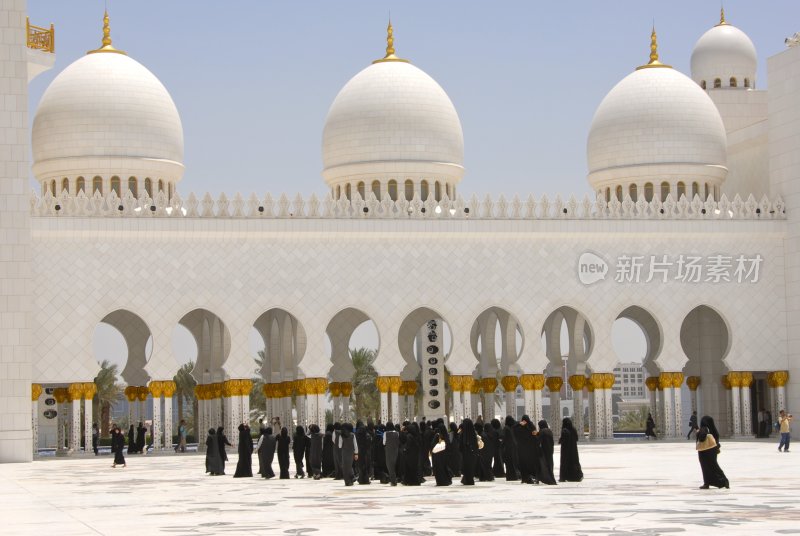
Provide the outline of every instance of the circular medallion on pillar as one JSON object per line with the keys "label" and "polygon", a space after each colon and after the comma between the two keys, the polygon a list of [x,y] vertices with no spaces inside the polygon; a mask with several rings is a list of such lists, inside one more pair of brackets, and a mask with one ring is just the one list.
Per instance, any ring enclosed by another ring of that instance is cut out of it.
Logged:
{"label": "circular medallion on pillar", "polygon": [[684,374],[681,372],[672,372],[672,387],[675,388],[680,388],[683,382],[684,378]]}
{"label": "circular medallion on pillar", "polygon": [[700,386],[701,382],[701,378],[698,376],[690,376],[686,378],[686,383],[688,387],[691,391],[696,391],[699,386]]}
{"label": "circular medallion on pillar", "polygon": [[31,400],[33,401],[37,401],[41,395],[41,394],[43,390],[41,385],[34,382],[31,386]]}
{"label": "circular medallion on pillar", "polygon": [[659,382],[659,378],[654,376],[650,376],[652,377],[647,377],[645,381],[645,384],[649,391],[653,392],[654,391],[658,388]]}
{"label": "circular medallion on pillar", "polygon": [[504,376],[501,380],[501,384],[505,392],[510,392],[515,391],[519,383],[519,378],[516,376]]}

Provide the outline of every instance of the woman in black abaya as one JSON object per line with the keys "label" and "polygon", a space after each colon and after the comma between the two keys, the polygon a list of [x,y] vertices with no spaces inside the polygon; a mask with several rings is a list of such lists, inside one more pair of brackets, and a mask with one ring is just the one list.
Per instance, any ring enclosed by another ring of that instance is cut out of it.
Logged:
{"label": "woman in black abaya", "polygon": [[462,461],[462,477],[461,481],[462,485],[474,485],[474,474],[478,453],[478,444],[477,437],[473,423],[471,419],[467,418],[463,420],[459,434],[459,449],[461,453]]}
{"label": "woman in black abaya", "polygon": [[335,475],[335,469],[336,465],[334,461],[334,451],[333,438],[334,424],[328,424],[323,438],[322,447],[322,453],[321,470],[323,478],[332,477]]}
{"label": "woman in black abaya", "polygon": [[215,428],[209,429],[206,441],[206,472],[213,476],[221,475],[223,471],[221,461],[219,454],[219,448],[215,430]]}
{"label": "woman in black abaya", "polygon": [[308,442],[309,459],[309,472],[315,480],[321,479],[322,469],[323,436],[318,425],[313,424],[309,427],[310,435]]}
{"label": "woman in black abaya", "polygon": [[432,461],[432,471],[437,486],[448,486],[452,484],[452,479],[448,463],[447,444],[449,439],[447,430],[443,424],[436,429],[430,450]]}
{"label": "woman in black abaya", "polygon": [[[729,482],[726,476],[718,464],[717,457],[720,451],[719,438],[719,434],[716,428],[713,418],[709,416],[703,416],[698,430],[696,436],[698,455],[703,478],[703,484],[699,489],[709,489],[710,486],[721,488],[729,488]],[[714,440],[715,446],[707,448],[707,439],[710,435]]]}
{"label": "woman in black abaya", "polygon": [[535,428],[527,415],[524,415],[513,429],[517,447],[520,478],[522,483],[533,484],[537,482],[537,470],[539,449],[538,444],[538,439],[535,435]]}
{"label": "woman in black abaya", "polygon": [[554,474],[554,462],[553,458],[554,450],[554,436],[547,423],[546,420],[539,420],[539,436],[541,451],[541,461],[539,475],[539,481],[544,484],[553,485],[557,484]]}
{"label": "woman in black abaya", "polygon": [[135,452],[140,453],[145,453],[146,427],[140,421],[137,428],[136,439],[136,447]]}
{"label": "woman in black abaya", "polygon": [[518,460],[517,447],[513,429],[516,423],[513,417],[509,415],[505,420],[505,425],[502,432],[502,437],[503,461],[505,465],[505,475],[507,481],[517,481],[520,477],[518,467]]}
{"label": "woman in black abaya", "polygon": [[112,440],[112,450],[114,453],[114,461],[111,467],[115,467],[120,464],[124,467],[126,467],[126,462],[123,453],[125,445],[125,438],[120,428],[115,427],[113,431]]}
{"label": "woman in black abaya", "polygon": [[357,461],[358,475],[358,482],[361,486],[370,484],[370,476],[372,445],[370,434],[364,424],[358,420],[355,436],[358,448],[357,452],[359,456]]}
{"label": "woman in black abaya", "polygon": [[238,428],[239,433],[238,444],[238,460],[234,478],[247,477],[252,477],[252,459],[253,445],[248,424],[240,424]]}
{"label": "woman in black abaya", "polygon": [[305,478],[304,465],[304,460],[307,447],[307,438],[302,426],[297,426],[295,433],[292,439],[292,450],[296,468],[295,478]]}
{"label": "woman in black abaya", "polygon": [[291,438],[289,437],[287,428],[283,427],[280,432],[280,434],[277,438],[277,452],[280,471],[280,479],[290,479],[289,470],[290,462],[289,453],[289,449]]}
{"label": "woman in black abaya", "polygon": [[402,482],[404,485],[417,486],[421,485],[420,470],[419,464],[420,462],[420,454],[421,444],[420,431],[417,423],[413,422],[405,427],[404,434],[405,440],[402,447],[404,464]]}
{"label": "woman in black abaya", "polygon": [[129,428],[128,435],[128,454],[132,454],[136,453],[136,447],[135,434],[134,425],[131,424]]}
{"label": "woman in black abaya", "polygon": [[645,430],[646,439],[649,440],[651,436],[653,439],[657,439],[655,428],[655,422],[651,414],[648,413],[646,424],[646,432]]}
{"label": "woman in black abaya", "polygon": [[568,417],[563,419],[562,424],[562,430],[559,442],[561,446],[560,459],[560,473],[559,482],[570,481],[580,482],[583,478],[583,474],[580,463],[578,453],[577,444],[579,435],[572,422]]}
{"label": "woman in black abaya", "polygon": [[272,428],[268,427],[262,430],[262,434],[258,442],[256,450],[259,461],[259,474],[266,479],[273,478],[275,475],[272,466],[274,459],[276,444],[276,438],[272,434]]}
{"label": "woman in black abaya", "polygon": [[353,470],[353,463],[358,460],[358,448],[351,423],[344,423],[341,427],[339,435],[338,445],[342,458],[340,462],[340,466],[345,486],[353,486],[353,481],[354,477]]}
{"label": "woman in black abaya", "polygon": [[461,477],[461,455],[458,446],[458,428],[455,422],[450,422],[449,429],[448,440],[446,449],[448,462],[451,474],[455,477]]}
{"label": "woman in black abaya", "polygon": [[475,425],[476,434],[483,441],[484,447],[478,450],[478,461],[476,466],[477,476],[480,481],[494,481],[495,478],[491,466],[494,455],[493,441],[489,437],[487,430],[491,429],[491,425],[478,422]]}
{"label": "woman in black abaya", "polygon": [[225,464],[228,460],[226,451],[225,446],[232,446],[224,432],[224,428],[221,426],[217,428],[216,437],[218,444],[219,455],[221,462],[221,468],[222,470],[220,474],[224,475]]}
{"label": "woman in black abaya", "polygon": [[491,445],[487,445],[483,448],[490,448],[493,455],[493,466],[492,468],[493,474],[496,478],[505,477],[505,472],[503,464],[502,453],[501,424],[498,419],[492,419],[490,425],[485,425],[484,430]]}

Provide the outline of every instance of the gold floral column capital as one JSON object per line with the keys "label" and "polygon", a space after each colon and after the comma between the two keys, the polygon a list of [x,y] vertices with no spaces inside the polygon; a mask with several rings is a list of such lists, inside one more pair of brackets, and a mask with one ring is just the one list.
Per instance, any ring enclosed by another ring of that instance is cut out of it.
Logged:
{"label": "gold floral column capital", "polygon": [[348,397],[352,394],[353,387],[351,382],[341,382],[340,384],[341,388],[342,396],[347,397]]}
{"label": "gold floral column capital", "polygon": [[592,373],[590,377],[590,381],[594,386],[595,390],[601,390],[604,388],[605,376],[603,373]]}
{"label": "gold floral column capital", "polygon": [[616,379],[614,374],[612,373],[604,373],[603,386],[604,389],[612,389]]}
{"label": "gold floral column capital", "polygon": [[451,375],[448,381],[452,392],[460,392],[462,389],[462,377],[457,375]]}
{"label": "gold floral column capital", "polygon": [[732,388],[736,388],[741,387],[742,377],[740,372],[736,371],[732,371],[728,373],[728,380]]}
{"label": "gold floral column capital", "polygon": [[743,371],[741,374],[741,387],[745,388],[749,388],[752,384],[754,380],[752,372],[747,371]]}
{"label": "gold floral column capital", "polygon": [[501,384],[505,392],[510,392],[515,391],[519,383],[519,378],[516,376],[504,376],[501,380]]}
{"label": "gold floral column capital", "polygon": [[482,390],[486,393],[490,394],[495,392],[499,383],[495,377],[485,377],[480,380]]}
{"label": "gold floral column capital", "polygon": [[586,387],[588,392],[590,393],[594,393],[595,389],[594,385],[591,381],[591,377],[589,376],[590,377],[586,377]]}
{"label": "gold floral column capital", "polygon": [[789,379],[789,372],[784,370],[785,371],[774,371],[772,374],[774,383],[776,387],[785,387]]}
{"label": "gold floral column capital", "polygon": [[686,383],[688,387],[691,391],[696,391],[699,386],[701,385],[701,378],[698,376],[690,376],[686,378]]}
{"label": "gold floral column capital", "polygon": [[161,381],[151,381],[148,386],[150,392],[154,398],[159,398],[163,392],[162,383]]}
{"label": "gold floral column capital", "polygon": [[407,381],[403,382],[407,396],[414,396],[416,393],[418,389],[418,385],[416,381],[410,380],[412,381]]}
{"label": "gold floral column capital", "polygon": [[92,400],[97,392],[97,385],[93,382],[84,382],[83,385],[83,396],[85,400]]}
{"label": "gold floral column capital", "polygon": [[[124,390],[124,394],[129,402],[133,402],[137,399],[138,393],[137,387],[133,386],[127,386]],[[196,393],[199,386],[196,386],[195,389]]]}
{"label": "gold floral column capital", "polygon": [[329,390],[332,397],[337,397],[341,396],[341,392],[342,392],[340,383],[338,382],[331,382],[329,385]]}
{"label": "gold floral column capital", "polygon": [[162,386],[165,397],[169,398],[173,397],[173,396],[177,389],[176,382],[169,380],[165,381],[162,381]]}
{"label": "gold floral column capital", "polygon": [[329,383],[327,379],[328,378],[318,377],[314,378],[315,388],[315,392],[317,395],[321,395],[325,394],[328,389]]}
{"label": "gold floral column capital", "polygon": [[586,383],[586,376],[582,375],[573,375],[568,378],[568,382],[573,391],[582,391]]}
{"label": "gold floral column capital", "polygon": [[72,383],[67,387],[68,401],[80,400],[83,396],[83,383]]}
{"label": "gold floral column capital", "polygon": [[400,389],[402,386],[403,382],[400,376],[389,376],[389,393],[399,393]]}
{"label": "gold floral column capital", "polygon": [[38,401],[38,400],[41,395],[43,390],[41,385],[34,382],[31,386],[31,400],[34,401]]}
{"label": "gold floral column capital", "polygon": [[462,391],[467,392],[473,392],[474,385],[477,383],[471,375],[462,375]]}
{"label": "gold floral column capital", "polygon": [[520,376],[520,382],[524,390],[539,390],[543,389],[545,382],[545,378],[543,374],[524,374]]}
{"label": "gold floral column capital", "polygon": [[724,389],[729,390],[733,387],[732,386],[728,375],[724,375],[722,376],[721,377],[721,382]]}
{"label": "gold floral column capital", "polygon": [[476,380],[473,378],[472,384],[470,387],[470,392],[473,394],[478,394],[481,392],[482,388],[482,383],[480,380]]}
{"label": "gold floral column capital", "polygon": [[683,382],[684,378],[684,374],[681,372],[673,372],[672,375],[672,387],[675,388],[680,388]]}
{"label": "gold floral column capital", "polygon": [[663,389],[672,387],[672,372],[661,372],[658,378],[658,386],[659,390],[663,390]]}
{"label": "gold floral column capital", "polygon": [[654,376],[646,377],[645,384],[649,391],[654,391],[657,389],[659,382],[659,378]]}
{"label": "gold floral column capital", "polygon": [[546,378],[546,385],[550,392],[559,392],[563,385],[563,378],[559,376],[551,376]]}
{"label": "gold floral column capital", "polygon": [[378,376],[376,379],[376,385],[380,393],[384,394],[389,392],[390,384],[390,378],[385,376]]}
{"label": "gold floral column capital", "polygon": [[62,388],[55,388],[53,394],[58,404],[61,404],[67,401],[68,395],[67,388],[60,387]]}

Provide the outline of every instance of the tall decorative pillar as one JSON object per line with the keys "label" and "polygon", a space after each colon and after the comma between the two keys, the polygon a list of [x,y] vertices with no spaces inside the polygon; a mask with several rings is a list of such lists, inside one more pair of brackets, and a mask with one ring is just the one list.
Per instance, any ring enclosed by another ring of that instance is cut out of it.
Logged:
{"label": "tall decorative pillar", "polygon": [[[606,433],[605,437],[608,439],[614,439],[613,414],[613,406],[612,391],[615,380],[615,375],[612,373],[605,373],[603,378],[604,412],[604,426]],[[583,437],[583,430],[581,430],[581,437]]]}
{"label": "tall decorative pillar", "polygon": [[61,388],[55,388],[53,395],[57,403],[57,441],[56,456],[62,456],[67,453],[66,444],[66,437],[67,439],[66,429],[68,422],[68,408],[66,403],[68,399],[68,393],[67,388],[59,387]]}
{"label": "tall decorative pillar", "polygon": [[586,382],[586,377],[581,374],[579,375],[573,375],[569,377],[568,382],[573,391],[573,423],[581,438],[584,432],[583,413],[583,389]]}
{"label": "tall decorative pillar", "polygon": [[329,385],[329,389],[332,401],[332,414],[334,422],[341,422],[341,388],[339,382],[331,382]]}
{"label": "tall decorative pillar", "polygon": [[400,391],[403,387],[403,382],[400,376],[392,376],[390,379],[389,389],[390,399],[390,413],[389,415],[393,423],[399,422],[401,414],[401,410],[399,397]]}
{"label": "tall decorative pillar", "polygon": [[496,409],[495,392],[499,383],[495,377],[485,377],[480,380],[481,386],[483,393],[483,408],[484,422],[488,423],[495,417]]}
{"label": "tall decorative pillar", "polygon": [[32,454],[37,457],[38,453],[38,447],[39,443],[38,436],[39,421],[38,410],[38,401],[43,391],[41,384],[32,383],[31,388],[32,411],[31,415],[32,419]]}
{"label": "tall decorative pillar", "polygon": [[417,382],[412,380],[404,382],[407,400],[407,414],[406,418],[410,421],[415,420],[416,416],[416,393],[418,389],[418,385]]}
{"label": "tall decorative pillar", "polygon": [[397,420],[393,420],[393,424],[397,424],[408,418],[408,410],[407,391],[406,382],[402,381],[398,391],[399,416]]}
{"label": "tall decorative pillar", "polygon": [[281,421],[282,427],[287,427],[287,431],[293,429],[292,414],[292,396],[294,389],[294,381],[289,380],[278,383],[279,403],[280,411],[278,415]]}
{"label": "tall decorative pillar", "polygon": [[501,384],[505,392],[505,409],[506,415],[509,415],[517,419],[516,402],[516,389],[519,383],[519,380],[517,376],[504,376],[501,380]]}
{"label": "tall decorative pillar", "polygon": [[733,426],[732,430],[735,437],[742,436],[741,400],[740,395],[740,389],[742,381],[742,377],[741,372],[736,371],[732,371],[727,374],[730,385],[732,422]]}
{"label": "tall decorative pillar", "polygon": [[137,387],[133,386],[127,386],[124,390],[124,394],[128,402],[128,426],[136,423],[136,418],[135,414],[136,402],[138,395]]}
{"label": "tall decorative pillar", "polygon": [[230,379],[223,382],[222,388],[225,425],[226,430],[229,430],[229,434],[233,436],[237,433],[239,424],[241,424],[241,419],[238,414],[240,405],[239,398],[239,387],[238,380],[234,379]]}
{"label": "tall decorative pillar", "polygon": [[520,376],[519,381],[523,389],[524,413],[530,417],[535,422],[536,418],[534,413],[535,407],[533,392],[535,380],[534,379],[534,375],[530,374],[524,374]]}
{"label": "tall decorative pillar", "polygon": [[388,394],[390,386],[390,380],[388,376],[380,376],[376,378],[376,385],[378,389],[380,398],[380,418],[381,422],[387,422],[389,414],[388,401]]}
{"label": "tall decorative pillar", "polygon": [[588,407],[589,429],[589,439],[598,439],[597,430],[597,426],[595,413],[596,409],[596,404],[595,389],[594,385],[591,381],[590,377],[587,377],[585,382],[588,395]]}
{"label": "tall decorative pillar", "polygon": [[293,386],[295,394],[295,408],[297,415],[297,426],[307,426],[306,403],[306,398],[305,383],[303,379],[298,379],[293,382]]}
{"label": "tall decorative pillar", "polygon": [[721,376],[721,383],[725,391],[726,411],[726,417],[727,435],[732,437],[734,428],[733,422],[734,422],[732,407],[732,388],[728,374]]}
{"label": "tall decorative pillar", "polygon": [[87,382],[83,384],[84,412],[84,451],[88,453],[92,451],[92,435],[93,413],[93,399],[97,391],[97,388],[94,382]]}
{"label": "tall decorative pillar", "polygon": [[463,396],[463,417],[461,418],[471,417],[473,413],[472,408],[472,397],[471,395],[474,383],[475,383],[474,378],[470,375],[463,375],[461,378],[461,388]]}
{"label": "tall decorative pillar", "polygon": [[146,410],[146,402],[149,391],[148,386],[137,386],[137,398],[138,402],[137,421],[144,423],[146,420],[147,415]]}
{"label": "tall decorative pillar", "polygon": [[773,414],[773,418],[776,420],[780,410],[787,410],[786,385],[789,379],[789,372],[784,370],[785,371],[777,371],[773,372],[773,381],[775,384],[775,390],[777,411]]}
{"label": "tall decorative pillar", "polygon": [[195,420],[195,431],[198,443],[198,452],[205,452],[206,447],[204,439],[210,427],[207,421],[205,403],[205,385],[199,384],[194,386],[194,392],[197,403],[197,409],[198,413],[194,416]]}
{"label": "tall decorative pillar", "polygon": [[658,415],[657,406],[657,390],[659,381],[658,377],[652,376],[646,378],[645,383],[647,389],[649,393],[649,412],[651,416],[656,420]]}
{"label": "tall decorative pillar", "polygon": [[663,438],[672,438],[676,437],[672,400],[673,389],[672,384],[672,372],[662,372],[659,377],[659,394],[661,397],[659,406],[660,422],[660,432]]}
{"label": "tall decorative pillar", "polygon": [[173,403],[172,405],[173,396],[176,391],[176,385],[174,381],[169,380],[165,381],[162,381],[162,386],[164,398],[164,415],[163,417],[164,427],[165,448],[170,449],[174,446],[172,445],[173,427]]}
{"label": "tall decorative pillar", "polygon": [[81,401],[83,397],[83,383],[72,383],[67,387],[68,395],[68,402],[70,403],[69,414],[69,450],[72,452],[79,452],[81,440]]}
{"label": "tall decorative pillar", "polygon": [[351,418],[351,414],[349,405],[351,393],[353,388],[351,382],[341,382],[340,384],[342,392],[342,413],[344,422],[350,422]]}
{"label": "tall decorative pillar", "polygon": [[742,425],[742,434],[746,436],[753,436],[751,406],[750,388],[754,380],[752,372],[743,371],[741,374],[741,383],[740,387],[741,391],[741,403]]}
{"label": "tall decorative pillar", "polygon": [[686,378],[686,384],[690,390],[691,396],[691,413],[699,412],[698,403],[698,398],[699,396],[698,389],[701,383],[701,378],[698,376],[690,376]]}
{"label": "tall decorative pillar", "polygon": [[545,378],[544,374],[533,374],[533,413],[529,416],[537,421],[542,420],[544,416],[542,401],[542,392],[545,385]]}
{"label": "tall decorative pillar", "polygon": [[681,372],[672,372],[672,381],[673,413],[673,417],[674,437],[682,437],[683,433],[681,428],[683,420],[682,409],[681,388],[683,381],[685,375]]}
{"label": "tall decorative pillar", "polygon": [[325,413],[326,407],[326,394],[329,384],[327,378],[321,377],[317,377],[315,380],[316,408],[316,416],[315,421],[320,427],[323,432],[325,430],[326,422],[326,417]]}
{"label": "tall decorative pillar", "polygon": [[153,414],[151,431],[153,451],[154,453],[162,450],[162,429],[161,406],[161,396],[163,392],[162,383],[161,381],[151,381],[148,386],[152,397],[152,404]]}
{"label": "tall decorative pillar", "polygon": [[450,375],[449,379],[449,383],[451,390],[452,401],[451,408],[451,419],[455,422],[460,422],[464,417],[464,411],[465,411],[461,396],[462,392],[462,376],[458,375]]}
{"label": "tall decorative pillar", "polygon": [[605,403],[604,384],[605,378],[603,373],[592,373],[589,379],[593,386],[595,402],[595,413],[594,417],[596,428],[596,439],[603,439],[607,437],[607,434],[605,418]]}
{"label": "tall decorative pillar", "polygon": [[551,376],[546,378],[546,385],[549,391],[550,411],[550,426],[555,436],[559,438],[561,431],[561,427],[560,392],[563,385],[563,378],[559,376]]}
{"label": "tall decorative pillar", "polygon": [[465,395],[470,397],[471,409],[470,416],[474,423],[482,412],[480,405],[482,385],[481,381],[473,378],[472,384],[470,388],[469,395],[465,394]]}

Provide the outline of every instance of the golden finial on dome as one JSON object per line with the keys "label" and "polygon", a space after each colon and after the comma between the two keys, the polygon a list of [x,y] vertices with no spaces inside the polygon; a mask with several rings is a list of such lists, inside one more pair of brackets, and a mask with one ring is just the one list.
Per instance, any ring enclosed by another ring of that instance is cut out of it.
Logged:
{"label": "golden finial on dome", "polygon": [[393,32],[393,28],[390,19],[387,28],[387,41],[386,54],[384,58],[379,59],[372,61],[373,64],[377,63],[386,62],[403,62],[410,63],[409,60],[404,59],[400,58],[395,55]]}
{"label": "golden finial on dome", "polygon": [[104,12],[103,23],[103,32],[102,47],[94,50],[88,51],[87,54],[98,53],[116,53],[126,55],[126,52],[117,49],[112,46],[112,40],[110,36],[110,31],[109,16],[107,10]]}
{"label": "golden finial on dome", "polygon": [[728,25],[728,24],[725,19],[724,6],[721,6],[720,13],[720,21],[716,26]]}
{"label": "golden finial on dome", "polygon": [[659,60],[657,38],[657,36],[654,25],[651,34],[650,56],[650,60],[648,64],[637,67],[636,71],[637,70],[648,68],[671,68],[671,65],[662,64]]}

